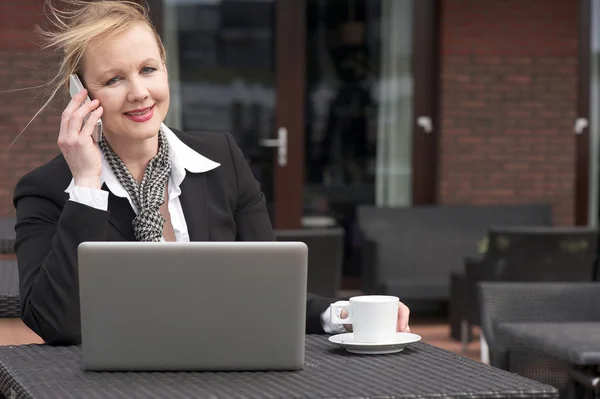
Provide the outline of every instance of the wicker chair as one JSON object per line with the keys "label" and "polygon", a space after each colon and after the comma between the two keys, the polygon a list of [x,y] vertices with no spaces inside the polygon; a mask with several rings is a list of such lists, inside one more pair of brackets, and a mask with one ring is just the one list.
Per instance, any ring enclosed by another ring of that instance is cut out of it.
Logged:
{"label": "wicker chair", "polygon": [[561,397],[567,394],[569,375],[569,363],[540,354],[515,342],[507,343],[506,339],[500,339],[494,326],[501,322],[537,321],[552,322],[600,321],[600,282],[480,282],[477,287],[480,303],[482,332],[488,345],[491,365],[556,387],[561,393]]}
{"label": "wicker chair", "polygon": [[288,230],[276,230],[275,234],[278,241],[298,241],[303,242],[307,245],[309,253],[308,258],[308,269],[307,286],[308,292],[330,298],[336,298],[340,288],[342,271],[344,238],[344,230],[341,228],[308,228],[310,229]]}
{"label": "wicker chair", "polygon": [[15,232],[14,227],[16,222],[16,218],[0,218],[0,254],[14,254]]}
{"label": "wicker chair", "polygon": [[[470,340],[471,325],[480,325],[479,317],[480,313],[476,286],[479,281],[593,281],[595,262],[597,255],[598,230],[594,228],[576,227],[572,228],[552,227],[495,227],[490,229],[488,236],[488,248],[486,254],[481,259],[465,258],[465,274],[453,276],[454,295],[451,305],[451,319],[454,325],[463,322],[460,339],[465,343]],[[453,330],[453,337],[457,338],[456,326]]]}
{"label": "wicker chair", "polygon": [[406,207],[379,207],[363,204],[356,209],[362,238],[361,243],[362,259],[361,270],[362,290],[367,293],[382,293],[401,296],[404,300],[418,302],[447,302],[450,295],[450,277],[453,272],[462,272],[464,257],[477,255],[477,244],[486,234],[490,226],[501,224],[547,226],[551,224],[550,206],[539,204],[520,205],[445,205]]}
{"label": "wicker chair", "polygon": [[16,318],[20,317],[20,303],[19,298],[18,275],[17,262],[13,260],[0,260],[0,318]]}

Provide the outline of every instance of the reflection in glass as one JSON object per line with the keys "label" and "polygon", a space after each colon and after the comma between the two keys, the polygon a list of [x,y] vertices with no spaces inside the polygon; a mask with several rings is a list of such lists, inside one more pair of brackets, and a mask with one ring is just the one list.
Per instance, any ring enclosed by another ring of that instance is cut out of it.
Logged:
{"label": "reflection in glass", "polygon": [[361,204],[375,204],[379,206],[410,206],[412,202],[412,32],[412,0],[365,0],[359,1],[313,0],[307,2],[307,81],[306,176],[305,211],[307,215],[329,216],[344,227],[346,232],[346,260],[344,270],[346,275],[359,273],[357,264],[359,240],[355,218],[356,207]]}
{"label": "reflection in glass", "polygon": [[273,132],[275,104],[274,35],[275,1],[189,0],[168,0],[165,4],[165,42],[169,59],[169,69],[174,100],[171,105],[173,123],[185,131],[231,132],[244,153],[267,198],[268,206],[272,210],[272,151],[259,147],[259,139],[272,137]]}
{"label": "reflection in glass", "polygon": [[600,108],[600,0],[593,0],[591,4],[592,11],[591,14],[591,71],[590,82],[591,86],[590,91],[590,126],[589,130],[590,140],[589,144],[590,152],[589,165],[590,171],[588,211],[588,222],[590,226],[598,226],[599,217],[600,197],[599,193],[600,187],[599,149],[600,141],[600,116],[599,112]]}

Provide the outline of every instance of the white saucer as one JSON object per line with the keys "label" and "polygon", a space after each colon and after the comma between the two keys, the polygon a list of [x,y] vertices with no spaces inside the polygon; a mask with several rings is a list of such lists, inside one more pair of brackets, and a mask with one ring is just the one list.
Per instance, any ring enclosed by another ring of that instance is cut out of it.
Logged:
{"label": "white saucer", "polygon": [[346,333],[334,335],[328,338],[330,342],[343,346],[348,352],[359,354],[388,354],[400,352],[409,344],[417,342],[421,340],[421,336],[412,333],[398,332],[393,342],[383,343],[359,343],[354,341],[354,333]]}

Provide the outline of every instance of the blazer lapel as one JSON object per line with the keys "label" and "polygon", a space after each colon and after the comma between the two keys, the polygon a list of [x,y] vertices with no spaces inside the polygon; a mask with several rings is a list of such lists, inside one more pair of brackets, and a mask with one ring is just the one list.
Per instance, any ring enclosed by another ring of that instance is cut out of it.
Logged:
{"label": "blazer lapel", "polygon": [[180,201],[187,225],[190,241],[209,241],[209,234],[208,211],[206,193],[206,180],[205,173],[188,173],[180,186],[181,190]]}
{"label": "blazer lapel", "polygon": [[[136,215],[134,211],[131,207],[128,200],[125,198],[117,197],[109,191],[108,205],[108,209],[110,213],[109,218],[109,223],[114,227],[129,241],[135,241],[135,237],[132,222]],[[104,185],[102,189],[106,189],[106,185]]]}

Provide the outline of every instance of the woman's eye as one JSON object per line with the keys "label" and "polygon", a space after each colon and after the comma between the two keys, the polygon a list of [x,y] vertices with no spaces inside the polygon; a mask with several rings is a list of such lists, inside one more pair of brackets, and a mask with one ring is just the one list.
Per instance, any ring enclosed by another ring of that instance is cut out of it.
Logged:
{"label": "woman's eye", "polygon": [[115,77],[111,79],[106,83],[107,87],[108,85],[112,85],[116,83],[120,80],[120,77]]}
{"label": "woman's eye", "polygon": [[141,72],[144,74],[149,74],[155,71],[156,71],[156,69],[151,67],[145,67],[143,68],[142,68]]}

